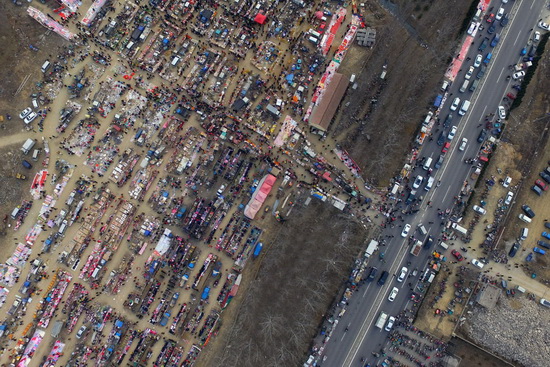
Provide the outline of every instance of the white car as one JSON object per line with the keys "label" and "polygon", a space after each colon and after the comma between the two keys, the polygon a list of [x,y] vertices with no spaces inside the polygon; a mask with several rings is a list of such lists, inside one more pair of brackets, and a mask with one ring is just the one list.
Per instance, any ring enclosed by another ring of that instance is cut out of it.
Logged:
{"label": "white car", "polygon": [[482,269],[484,266],[484,264],[479,261],[480,260],[474,259],[471,262],[472,264],[480,269]]}
{"label": "white car", "polygon": [[388,319],[387,325],[386,326],[384,330],[386,331],[390,331],[392,328],[395,322],[395,317],[391,316]]}
{"label": "white car", "polygon": [[510,191],[507,194],[507,195],[504,202],[506,206],[507,205],[510,205],[514,196],[514,193]]}
{"label": "white car", "polygon": [[479,206],[475,205],[473,206],[473,210],[477,213],[481,215],[485,215],[487,211],[483,208]]}
{"label": "white car", "polygon": [[504,14],[505,10],[505,9],[501,7],[498,11],[495,16],[495,20],[500,21],[502,18]]}
{"label": "white car", "polygon": [[516,80],[522,78],[524,75],[525,77],[525,71],[519,71],[515,73],[514,73],[512,77]]}
{"label": "white car", "polygon": [[503,187],[508,188],[510,185],[512,181],[512,178],[509,176],[508,176],[503,180],[503,184],[502,182]]}
{"label": "white car", "polygon": [[401,236],[403,237],[407,237],[408,233],[409,234],[411,227],[411,225],[409,224],[405,224],[405,225],[402,232],[401,231]]}
{"label": "white car", "polygon": [[25,108],[19,115],[20,119],[24,119],[32,112],[32,108],[31,107],[27,107],[29,108]]}
{"label": "white car", "polygon": [[33,111],[24,119],[25,124],[30,124],[38,115],[37,113]]}
{"label": "white car", "polygon": [[463,138],[460,145],[458,149],[460,150],[458,151],[464,151],[467,145],[468,141],[468,139],[467,138]]}
{"label": "white car", "polygon": [[505,106],[500,105],[499,107],[498,105],[498,115],[501,120],[507,119],[506,118],[506,111],[504,107]]}
{"label": "white car", "polygon": [[534,32],[533,41],[535,42],[539,42],[541,37],[541,33],[537,31]]}
{"label": "white car", "polygon": [[447,137],[448,140],[453,140],[453,138],[454,138],[457,131],[457,126],[452,126],[450,131]]}
{"label": "white car", "polygon": [[401,271],[397,279],[397,282],[403,282],[407,276],[408,270],[406,267],[402,267]]}
{"label": "white car", "polygon": [[465,77],[466,80],[469,80],[473,74],[475,70],[475,67],[474,66],[470,66],[469,69],[466,74]]}
{"label": "white car", "polygon": [[542,29],[546,30],[546,31],[550,30],[550,24],[546,23],[545,23],[541,21],[541,22],[538,23],[538,26]]}
{"label": "white car", "polygon": [[482,62],[483,58],[483,55],[482,54],[478,54],[475,59],[473,66],[476,68],[480,66]]}
{"label": "white car", "polygon": [[424,176],[418,175],[412,185],[414,189],[418,189],[419,188],[423,181],[423,177]]}
{"label": "white car", "polygon": [[396,287],[393,287],[388,298],[389,301],[392,302],[394,301],[399,291],[400,290]]}
{"label": "white car", "polygon": [[460,98],[458,97],[456,97],[453,101],[450,107],[450,110],[453,111],[457,110],[458,107],[460,103]]}

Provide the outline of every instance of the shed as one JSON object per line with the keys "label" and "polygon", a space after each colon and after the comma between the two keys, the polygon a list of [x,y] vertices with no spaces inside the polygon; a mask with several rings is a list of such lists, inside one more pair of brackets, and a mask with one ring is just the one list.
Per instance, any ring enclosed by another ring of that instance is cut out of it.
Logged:
{"label": "shed", "polygon": [[265,24],[267,18],[264,14],[260,13],[259,13],[255,16],[254,21],[257,23],[261,25]]}

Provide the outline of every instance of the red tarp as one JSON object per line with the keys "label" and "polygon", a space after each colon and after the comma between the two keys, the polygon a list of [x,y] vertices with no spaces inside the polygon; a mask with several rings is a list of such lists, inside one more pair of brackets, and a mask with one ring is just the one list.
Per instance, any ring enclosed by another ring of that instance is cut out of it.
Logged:
{"label": "red tarp", "polygon": [[266,16],[264,14],[260,13],[258,13],[254,19],[255,22],[262,25],[266,22]]}

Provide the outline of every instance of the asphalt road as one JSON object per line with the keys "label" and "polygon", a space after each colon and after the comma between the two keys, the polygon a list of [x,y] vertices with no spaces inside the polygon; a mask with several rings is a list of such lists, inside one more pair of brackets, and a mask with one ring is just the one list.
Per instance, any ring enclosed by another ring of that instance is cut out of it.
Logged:
{"label": "asphalt road", "polygon": [[[410,292],[408,282],[417,283],[418,277],[410,278],[399,284],[393,276],[410,261],[409,272],[416,268],[420,272],[425,269],[431,252],[423,249],[418,257],[411,256],[408,238],[401,237],[402,226],[407,222],[412,226],[409,235],[424,239],[417,231],[418,224],[423,223],[429,234],[434,237],[436,244],[442,229],[441,220],[438,216],[438,210],[451,207],[466,178],[471,172],[472,166],[464,163],[464,159],[476,157],[480,147],[477,139],[482,128],[479,124],[484,122],[484,117],[490,113],[498,115],[497,108],[502,102],[504,97],[518,81],[506,80],[507,75],[513,75],[508,66],[521,61],[520,52],[536,30],[545,33],[537,27],[545,0],[516,0],[500,5],[501,1],[495,0],[489,8],[494,5],[493,14],[503,5],[511,20],[504,29],[497,21],[496,32],[501,34],[500,43],[494,48],[488,46],[483,53],[483,59],[490,52],[494,53],[485,74],[475,92],[459,92],[466,73],[479,53],[478,48],[485,36],[493,39],[487,32],[489,25],[483,20],[484,29],[477,34],[468,55],[470,60],[464,62],[462,69],[449,90],[449,95],[439,116],[443,125],[453,99],[458,96],[462,101],[468,99],[472,103],[466,116],[459,116],[455,110],[451,125],[458,125],[458,130],[441,168],[432,172],[436,180],[430,192],[423,189],[427,180],[427,172],[420,166],[411,174],[411,183],[418,174],[424,176],[424,181],[417,194],[425,196],[417,214],[405,216],[405,223],[398,221],[395,227],[385,229],[381,236],[393,236],[387,245],[378,250],[385,253],[383,262],[375,252],[368,265],[379,268],[377,278],[384,269],[391,275],[383,286],[377,285],[376,280],[362,285],[349,302],[346,313],[340,318],[339,323],[324,351],[326,359],[322,366],[357,366],[377,362],[370,352],[379,351],[386,341],[387,332],[375,327],[375,323],[382,310],[389,315],[396,315],[409,306]],[[439,132],[434,134],[433,142],[426,140],[421,157],[433,157],[432,168],[441,153],[441,146],[436,145]],[[387,298],[393,287],[397,287],[399,292],[394,302],[389,302]],[[463,152],[458,149],[463,137],[469,140]],[[470,84],[475,80],[479,68],[475,69]],[[428,201],[432,201],[432,207],[427,206]],[[445,134],[451,129],[446,127]]]}

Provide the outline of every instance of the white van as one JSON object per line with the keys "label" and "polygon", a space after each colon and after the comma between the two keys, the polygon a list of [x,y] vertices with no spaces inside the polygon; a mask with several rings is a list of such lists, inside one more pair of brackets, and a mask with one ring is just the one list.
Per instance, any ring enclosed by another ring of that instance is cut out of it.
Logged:
{"label": "white van", "polygon": [[68,222],[66,221],[68,220],[64,220],[59,229],[58,232],[59,235],[63,235],[67,227]]}
{"label": "white van", "polygon": [[433,186],[433,182],[434,184],[435,178],[433,177],[429,177],[426,185],[424,189],[427,191],[429,191]]}
{"label": "white van", "polygon": [[448,81],[444,81],[441,87],[442,92],[443,91],[446,91],[448,89],[449,83]]}
{"label": "white van", "polygon": [[315,44],[317,44],[319,42],[317,38],[310,36],[308,39],[309,41]]}
{"label": "white van", "polygon": [[458,90],[462,93],[464,93],[468,88],[469,84],[469,80],[465,80],[462,85],[460,89]]}
{"label": "white van", "polygon": [[458,112],[458,114],[462,116],[466,114],[470,106],[470,101],[468,100],[464,100],[462,106]]}
{"label": "white van", "polygon": [[427,235],[427,232],[423,224],[419,224],[418,229],[422,236],[423,234],[423,236]]}
{"label": "white van", "polygon": [[517,287],[516,285],[516,290],[522,293],[525,293],[526,291],[526,289],[518,285]]}
{"label": "white van", "polygon": [[423,166],[423,169],[427,171],[430,169],[433,159],[430,157],[426,159]]}
{"label": "white van", "polygon": [[40,149],[35,149],[33,153],[32,158],[33,161],[37,161],[38,159],[38,157],[40,153]]}
{"label": "white van", "polygon": [[520,240],[526,240],[528,236],[528,228],[522,228],[520,234]]}
{"label": "white van", "polygon": [[52,64],[48,61],[45,61],[42,66],[41,69],[42,72],[44,73],[48,70],[51,65]]}
{"label": "white van", "polygon": [[130,50],[134,45],[134,43],[135,42],[131,41],[126,45],[126,49]]}
{"label": "white van", "polygon": [[432,283],[432,282],[434,279],[436,274],[433,272],[431,272],[427,280],[428,283]]}
{"label": "white van", "polygon": [[175,56],[172,60],[171,64],[172,66],[176,66],[177,64],[180,60],[180,56]]}
{"label": "white van", "polygon": [[15,220],[16,219],[18,214],[19,214],[20,209],[21,208],[18,207],[14,208],[11,214],[11,218]]}
{"label": "white van", "polygon": [[450,247],[444,242],[440,242],[439,245],[444,249],[446,250]]}
{"label": "white van", "polygon": [[531,218],[530,218],[527,216],[523,214],[519,214],[519,219],[526,223],[530,223],[532,222]]}

